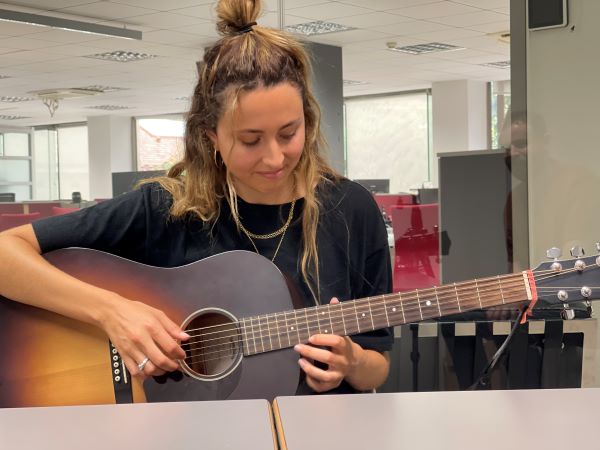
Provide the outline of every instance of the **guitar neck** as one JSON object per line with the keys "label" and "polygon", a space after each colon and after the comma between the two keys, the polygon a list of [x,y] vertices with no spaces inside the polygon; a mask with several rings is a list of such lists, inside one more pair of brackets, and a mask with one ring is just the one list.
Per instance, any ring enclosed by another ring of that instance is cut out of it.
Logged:
{"label": "guitar neck", "polygon": [[521,302],[535,299],[535,284],[531,271],[479,279],[406,292],[389,294],[289,311],[245,318],[239,321],[239,331],[244,344],[244,355],[250,355],[292,347],[297,344],[308,342],[309,337],[315,334],[331,334],[346,336],[375,330],[484,308]]}

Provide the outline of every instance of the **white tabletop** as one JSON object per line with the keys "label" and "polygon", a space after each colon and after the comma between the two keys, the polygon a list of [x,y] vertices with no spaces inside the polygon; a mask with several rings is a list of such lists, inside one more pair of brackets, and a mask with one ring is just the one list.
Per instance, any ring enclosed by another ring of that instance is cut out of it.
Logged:
{"label": "white tabletop", "polygon": [[266,400],[245,400],[241,401],[221,401],[85,406],[0,409],[0,449],[89,450],[124,449],[163,450],[212,449],[277,449],[270,406]]}
{"label": "white tabletop", "polygon": [[588,450],[600,450],[600,438],[597,425],[600,414],[600,389],[564,389],[557,390],[485,391],[378,394],[292,397],[278,397],[275,402],[275,418],[282,449],[297,450],[324,448],[328,450],[401,449],[426,450],[492,450],[525,449],[563,450],[567,449]]}

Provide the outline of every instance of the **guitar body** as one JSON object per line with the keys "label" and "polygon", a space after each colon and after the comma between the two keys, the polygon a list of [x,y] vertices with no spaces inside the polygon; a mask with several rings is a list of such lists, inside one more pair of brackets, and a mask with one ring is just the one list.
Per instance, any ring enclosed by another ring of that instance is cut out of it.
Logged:
{"label": "guitar body", "polygon": [[[127,298],[140,301],[164,311],[174,322],[181,324],[189,323],[188,330],[204,324],[203,320],[221,321],[231,319],[233,324],[242,318],[293,309],[292,297],[285,278],[271,262],[251,252],[235,251],[220,254],[192,264],[176,268],[158,268],[144,265],[98,251],[82,249],[65,249],[47,253],[44,257],[55,266],[81,280],[118,293]],[[41,406],[115,403],[113,361],[107,336],[97,328],[62,316],[0,297],[0,407]],[[133,401],[178,401],[262,398],[271,399],[279,395],[294,395],[298,384],[300,373],[297,354],[289,348],[244,357],[240,342],[232,340],[231,358],[224,361],[230,368],[218,368],[218,375],[195,376],[194,370],[173,373],[163,377],[146,379],[142,385],[133,379]]]}

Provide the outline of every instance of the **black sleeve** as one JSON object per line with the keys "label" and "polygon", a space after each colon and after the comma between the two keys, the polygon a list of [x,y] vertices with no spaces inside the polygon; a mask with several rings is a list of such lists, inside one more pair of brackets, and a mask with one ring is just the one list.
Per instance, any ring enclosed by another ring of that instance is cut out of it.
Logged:
{"label": "black sleeve", "polygon": [[146,254],[146,240],[148,224],[150,217],[148,212],[151,207],[153,193],[151,185],[144,185],[142,188],[119,196],[114,199],[106,201],[92,207],[82,209],[68,214],[46,218],[33,223],[34,230],[42,251],[47,252],[60,248],[79,247],[101,250],[133,260],[143,262]]}
{"label": "black sleeve", "polygon": [[[390,255],[386,229],[383,217],[371,193],[358,184],[352,182],[352,194],[354,207],[352,228],[354,242],[352,251],[357,251],[356,255],[363,260],[356,262],[356,269],[361,271],[360,277],[355,277],[355,284],[354,288],[356,298],[361,298],[392,293],[392,272]],[[393,343],[393,328],[385,328],[353,336],[353,340],[366,349],[370,349],[382,352],[391,350]]]}

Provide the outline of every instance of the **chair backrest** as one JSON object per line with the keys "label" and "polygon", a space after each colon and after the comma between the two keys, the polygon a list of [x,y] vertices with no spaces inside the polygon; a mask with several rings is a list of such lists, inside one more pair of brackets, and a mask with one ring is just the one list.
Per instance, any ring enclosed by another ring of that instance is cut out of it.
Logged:
{"label": "chair backrest", "polygon": [[15,202],[15,193],[0,193],[0,202]]}
{"label": "chair backrest", "polygon": [[28,208],[28,213],[34,213],[36,212],[40,214],[40,218],[47,217],[53,215],[53,207],[60,207],[61,203],[57,201],[51,202],[45,202],[36,202],[26,203]]}
{"label": "chair backrest", "polygon": [[439,241],[438,204],[426,204],[424,205],[403,205],[393,207],[391,211],[395,245],[394,250],[395,254],[393,271],[394,275],[394,292],[430,287],[439,284]]}
{"label": "chair backrest", "polygon": [[374,198],[377,204],[382,212],[384,209],[389,218],[393,223],[393,219],[391,216],[391,208],[401,205],[408,205],[414,203],[414,197],[410,194],[374,194]]}
{"label": "chair backrest", "polygon": [[79,208],[58,207],[54,206],[53,205],[52,210],[52,215],[54,216],[67,214],[78,210]]}
{"label": "chair backrest", "polygon": [[40,213],[31,213],[29,214],[0,214],[0,231],[2,231],[19,226],[31,223],[33,221],[40,218]]}

